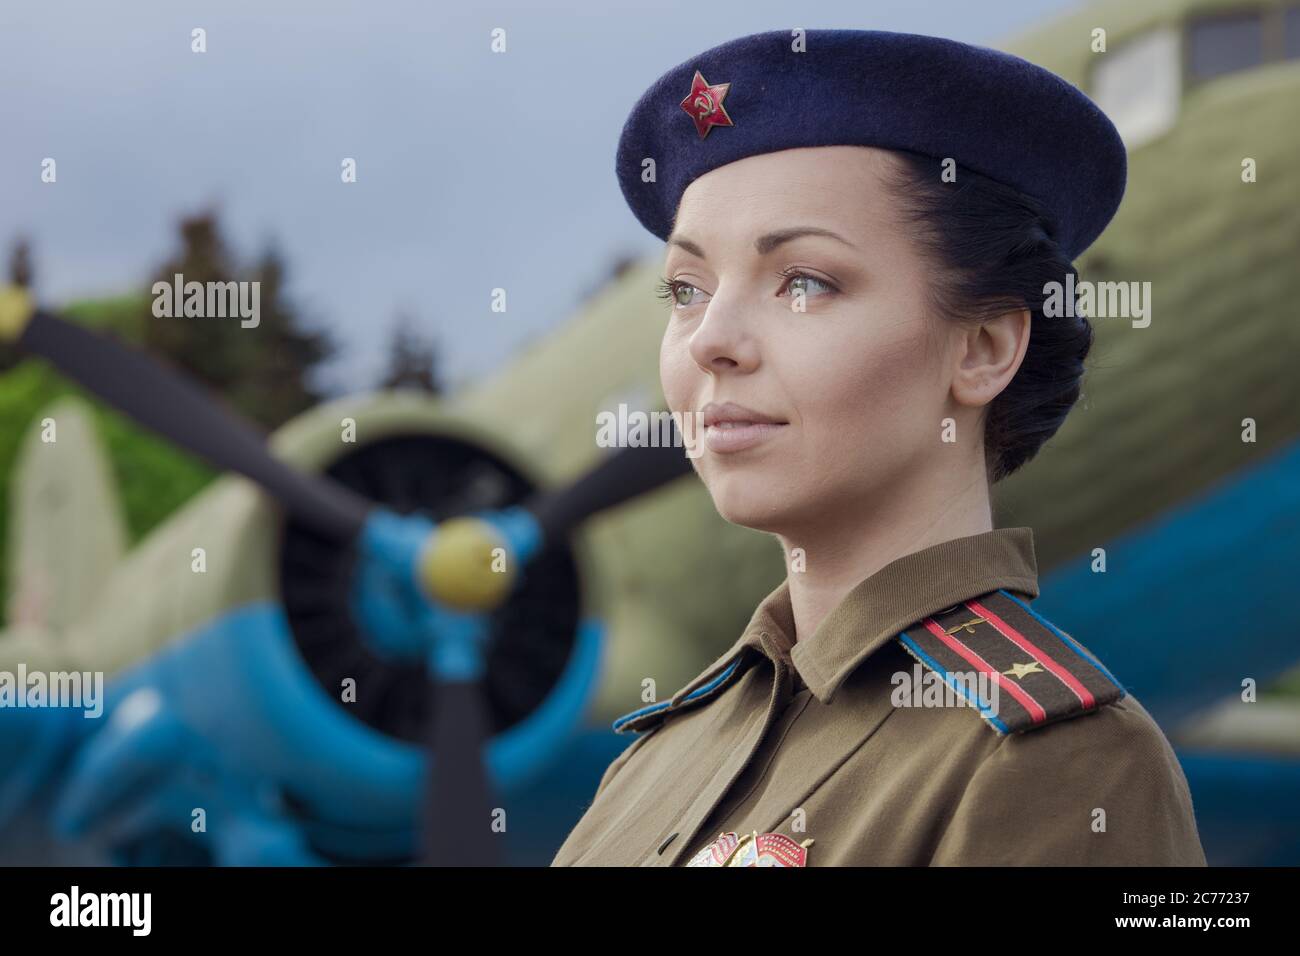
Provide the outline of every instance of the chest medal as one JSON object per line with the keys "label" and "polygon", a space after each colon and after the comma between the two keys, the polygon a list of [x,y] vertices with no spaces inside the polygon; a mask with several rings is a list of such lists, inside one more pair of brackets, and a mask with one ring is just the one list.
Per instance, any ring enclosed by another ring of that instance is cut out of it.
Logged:
{"label": "chest medal", "polygon": [[759,834],[755,832],[740,838],[733,832],[722,832],[718,838],[690,859],[686,866],[721,867],[805,867],[807,863],[807,854],[814,841],[810,839],[797,843],[788,836],[778,833]]}

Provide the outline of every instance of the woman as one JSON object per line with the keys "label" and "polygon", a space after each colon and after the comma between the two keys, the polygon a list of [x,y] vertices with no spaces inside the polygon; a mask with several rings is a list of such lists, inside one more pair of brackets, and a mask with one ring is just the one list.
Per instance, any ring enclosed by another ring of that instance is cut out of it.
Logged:
{"label": "woman", "polygon": [[641,735],[606,771],[591,806],[556,855],[555,865],[1204,864],[1186,781],[1168,742],[1143,708],[1087,649],[1029,607],[1038,590],[1031,529],[993,529],[989,486],[1024,465],[1059,427],[1076,400],[1092,334],[1086,318],[1044,314],[1045,295],[1111,219],[1124,189],[1126,154],[1112,125],[1083,94],[1050,73],[1007,55],[935,38],[856,30],[758,33],[717,47],[666,73],[637,103],[622,133],[617,165],[623,192],[640,221],[668,243],[661,291],[672,310],[661,350],[662,389],[673,412],[703,413],[705,447],[694,465],[724,519],[774,535],[786,553],[788,573],[728,653],[671,698],[621,717],[614,728]]}

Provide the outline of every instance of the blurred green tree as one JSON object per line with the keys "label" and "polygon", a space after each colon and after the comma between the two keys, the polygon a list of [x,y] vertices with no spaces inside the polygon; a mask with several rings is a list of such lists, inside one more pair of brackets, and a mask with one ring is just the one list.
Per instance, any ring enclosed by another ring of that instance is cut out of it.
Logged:
{"label": "blurred green tree", "polygon": [[259,322],[255,327],[243,327],[237,318],[156,317],[150,300],[143,322],[143,344],[152,353],[165,356],[211,388],[221,392],[238,412],[270,430],[319,402],[322,397],[310,382],[312,370],[334,352],[327,333],[309,329],[284,292],[286,270],[282,256],[271,247],[249,268],[241,268],[221,235],[217,214],[209,209],[179,220],[180,250],[157,269],[149,284],[160,281],[172,284],[177,273],[186,282],[256,281],[260,283]]}

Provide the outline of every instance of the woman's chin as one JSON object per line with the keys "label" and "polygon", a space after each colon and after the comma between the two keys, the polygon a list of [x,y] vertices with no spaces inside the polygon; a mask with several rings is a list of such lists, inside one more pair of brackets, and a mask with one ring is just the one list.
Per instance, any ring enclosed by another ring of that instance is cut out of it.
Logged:
{"label": "woman's chin", "polygon": [[730,523],[761,531],[769,531],[781,524],[781,517],[788,509],[788,502],[783,502],[768,489],[741,490],[729,489],[713,495],[714,504],[720,516]]}

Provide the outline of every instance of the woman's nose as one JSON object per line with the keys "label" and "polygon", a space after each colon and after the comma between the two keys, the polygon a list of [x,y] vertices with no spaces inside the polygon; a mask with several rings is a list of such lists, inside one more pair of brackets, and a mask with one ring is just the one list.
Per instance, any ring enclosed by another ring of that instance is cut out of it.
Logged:
{"label": "woman's nose", "polygon": [[692,358],[700,368],[709,373],[714,373],[727,370],[750,371],[757,367],[760,355],[759,344],[753,330],[745,320],[746,309],[736,297],[716,293],[706,306],[704,317],[691,336],[689,346]]}

